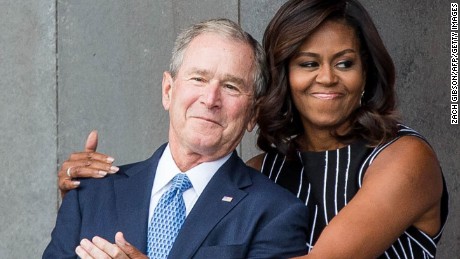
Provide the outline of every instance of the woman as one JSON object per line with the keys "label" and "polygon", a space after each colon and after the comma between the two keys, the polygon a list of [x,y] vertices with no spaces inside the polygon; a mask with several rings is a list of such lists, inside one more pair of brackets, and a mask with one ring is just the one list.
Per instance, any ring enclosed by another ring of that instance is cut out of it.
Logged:
{"label": "woman", "polygon": [[[305,258],[433,258],[447,215],[447,195],[438,161],[432,149],[418,132],[400,124],[395,109],[394,66],[371,19],[363,7],[355,0],[342,1],[322,0],[291,0],[281,7],[268,26],[264,36],[264,46],[267,52],[271,76],[268,92],[260,102],[258,146],[266,152],[250,160],[248,164],[260,170],[278,184],[288,189],[304,201],[311,211],[309,219],[311,231],[308,242],[310,252]],[[60,187],[64,189],[74,188],[66,174],[69,167],[82,166],[69,172],[75,177],[92,175],[91,168],[103,169],[110,166],[112,159],[97,153],[86,152],[73,155],[60,171]],[[91,154],[93,162],[89,165],[87,154]]]}
{"label": "woman", "polygon": [[311,213],[309,220],[311,232],[308,244],[312,249],[307,257],[332,258],[433,258],[447,215],[447,195],[438,161],[432,149],[418,133],[400,123],[395,115],[394,66],[370,17],[363,7],[356,1],[292,0],[283,5],[268,26],[264,36],[264,46],[267,53],[271,77],[268,93],[260,103],[258,147],[267,152],[247,162],[260,170],[281,186],[287,188],[305,202]]}

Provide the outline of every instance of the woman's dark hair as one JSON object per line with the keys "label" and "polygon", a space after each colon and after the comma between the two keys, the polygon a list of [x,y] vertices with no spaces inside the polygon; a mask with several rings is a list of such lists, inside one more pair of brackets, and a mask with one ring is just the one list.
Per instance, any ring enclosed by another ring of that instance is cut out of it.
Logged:
{"label": "woman's dark hair", "polygon": [[366,74],[365,94],[362,98],[362,105],[351,114],[349,119],[351,126],[349,130],[343,134],[331,132],[340,142],[349,143],[357,139],[364,139],[369,145],[374,146],[387,141],[396,135],[398,119],[395,108],[396,104],[394,87],[395,79],[395,71],[393,62],[385,47],[371,18],[362,5],[355,0],[291,0],[284,4],[276,14],[269,24],[264,35],[263,43],[267,56],[267,61],[271,76],[267,93],[260,101],[258,121],[259,133],[257,144],[262,150],[267,151],[274,147],[284,154],[288,154],[294,151],[293,139],[304,132],[299,113],[292,100],[288,79],[288,64],[300,47],[317,28],[327,21],[340,21],[352,27],[355,31],[360,43],[361,56]]}

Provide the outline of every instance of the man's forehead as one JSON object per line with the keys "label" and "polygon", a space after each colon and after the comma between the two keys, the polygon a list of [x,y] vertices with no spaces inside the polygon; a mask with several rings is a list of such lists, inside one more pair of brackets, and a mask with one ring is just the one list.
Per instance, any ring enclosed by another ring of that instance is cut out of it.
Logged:
{"label": "man's forehead", "polygon": [[[200,60],[204,60],[207,58],[211,59],[221,57],[218,53],[230,51],[230,56],[224,56],[225,60],[218,62],[229,63],[231,58],[233,62],[237,62],[243,65],[248,65],[252,67],[254,62],[254,54],[251,47],[246,43],[236,39],[232,39],[213,33],[206,33],[202,35],[195,37],[190,43],[184,53],[184,61],[189,65],[198,67],[195,69],[200,69],[198,64]],[[203,64],[204,68],[205,68],[207,64]],[[211,56],[215,53],[215,56]]]}
{"label": "man's forehead", "polygon": [[224,43],[231,44],[240,45],[241,49],[246,47],[250,49],[252,49],[252,48],[249,43],[243,40],[233,36],[225,34],[224,32],[220,33],[216,32],[202,32],[191,40],[188,47],[197,47],[201,46],[204,41],[206,41],[206,45],[210,46],[221,47],[222,43],[220,42],[226,42]]}
{"label": "man's forehead", "polygon": [[[249,88],[253,87],[252,76],[254,72],[254,55],[252,47],[248,43],[238,39],[212,32],[204,32],[197,36],[189,43],[184,55],[181,66],[179,68],[178,72],[185,76],[195,74],[215,78],[221,81],[229,81],[243,85]],[[232,56],[220,55],[219,53],[228,51],[229,49]]]}
{"label": "man's forehead", "polygon": [[231,37],[226,35],[223,33],[211,31],[203,31],[195,36],[192,40],[192,41],[200,38],[209,37],[214,37],[221,38],[226,40],[230,40],[231,38]]}

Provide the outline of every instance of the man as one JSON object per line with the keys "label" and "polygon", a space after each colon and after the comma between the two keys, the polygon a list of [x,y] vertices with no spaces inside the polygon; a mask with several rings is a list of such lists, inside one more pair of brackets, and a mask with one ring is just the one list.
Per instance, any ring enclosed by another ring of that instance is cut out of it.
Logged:
{"label": "man", "polygon": [[[276,185],[258,172],[246,166],[234,151],[246,130],[251,131],[255,125],[256,101],[264,91],[266,75],[263,51],[256,41],[236,24],[228,20],[218,19],[197,24],[180,34],[175,44],[169,72],[164,72],[162,86],[162,102],[170,117],[169,142],[161,147],[148,160],[120,167],[118,174],[111,174],[102,179],[81,179],[80,188],[70,191],[65,197],[61,206],[51,241],[44,253],[43,258],[74,258],[76,253],[83,258],[122,258],[139,256],[138,252],[147,253],[152,258],[246,258],[284,258],[306,254],[306,207],[287,191]],[[158,229],[159,221],[165,214],[165,197],[173,192],[178,195],[173,199],[183,211],[173,213],[179,220],[164,224],[163,228]],[[164,230],[168,233],[177,231],[173,238],[166,241],[154,241]],[[65,171],[70,177],[76,170],[69,166]],[[179,181],[187,186],[172,190]],[[161,250],[167,250],[164,257],[154,254]]]}

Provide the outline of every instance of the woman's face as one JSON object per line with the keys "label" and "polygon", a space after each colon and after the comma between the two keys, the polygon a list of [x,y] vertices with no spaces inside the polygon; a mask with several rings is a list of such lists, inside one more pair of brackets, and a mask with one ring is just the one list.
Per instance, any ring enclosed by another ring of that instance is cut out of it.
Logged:
{"label": "woman's face", "polygon": [[327,21],[317,28],[314,32],[301,46],[297,53],[289,62],[289,80],[293,101],[300,114],[304,130],[325,129],[344,129],[340,126],[346,125],[350,114],[360,105],[360,100],[365,84],[365,74],[360,54],[360,44],[354,29],[344,23],[336,21]]}

